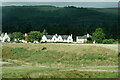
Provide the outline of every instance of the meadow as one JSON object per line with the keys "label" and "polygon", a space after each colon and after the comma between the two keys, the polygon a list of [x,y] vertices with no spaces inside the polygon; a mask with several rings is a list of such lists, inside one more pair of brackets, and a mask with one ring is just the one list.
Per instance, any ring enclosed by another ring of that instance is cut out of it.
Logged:
{"label": "meadow", "polygon": [[109,44],[104,45],[106,44],[100,45],[94,44],[88,45],[90,44],[78,44],[58,43],[44,43],[38,44],[26,43],[3,43],[2,46],[2,57],[3,65],[2,70],[3,74],[2,77],[5,78],[117,78],[118,72],[118,57],[117,44],[107,45]]}

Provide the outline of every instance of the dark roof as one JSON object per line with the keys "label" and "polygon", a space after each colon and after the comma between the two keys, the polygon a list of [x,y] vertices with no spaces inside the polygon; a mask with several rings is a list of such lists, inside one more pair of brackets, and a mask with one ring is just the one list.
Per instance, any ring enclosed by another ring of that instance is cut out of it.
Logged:
{"label": "dark roof", "polygon": [[69,36],[70,35],[59,35],[63,38],[61,39],[66,39],[66,41]]}
{"label": "dark roof", "polygon": [[89,34],[90,37],[88,38],[92,38],[91,34],[90,36]]}
{"label": "dark roof", "polygon": [[53,39],[51,38],[55,35],[46,35],[47,39]]}
{"label": "dark roof", "polygon": [[47,40],[48,39],[52,39],[53,37],[54,36],[56,36],[56,38],[58,38],[58,36],[61,36],[63,40],[64,39],[68,40],[66,39],[70,36],[68,35],[57,35],[57,37],[56,35],[46,35]]}
{"label": "dark roof", "polygon": [[83,35],[85,36],[77,36],[79,40],[80,39],[87,39],[87,35]]}
{"label": "dark roof", "polygon": [[92,38],[92,36],[90,34],[88,38],[87,35],[83,35],[85,36],[78,36],[77,35],[78,39],[83,39]]}

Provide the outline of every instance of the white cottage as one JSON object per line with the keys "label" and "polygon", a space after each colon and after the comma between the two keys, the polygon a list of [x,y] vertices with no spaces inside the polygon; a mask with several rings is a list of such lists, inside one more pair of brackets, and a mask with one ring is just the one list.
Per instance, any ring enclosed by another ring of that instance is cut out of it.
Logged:
{"label": "white cottage", "polygon": [[27,43],[27,41],[26,41],[22,39],[23,40],[18,40],[23,43]]}
{"label": "white cottage", "polygon": [[57,40],[56,36],[54,35],[43,35],[42,38],[41,42],[56,42]]}
{"label": "white cottage", "polygon": [[87,35],[81,36],[77,36],[76,38],[76,42],[79,43],[84,43],[89,40],[91,40],[92,36],[88,34]]}
{"label": "white cottage", "polygon": [[54,34],[56,35],[43,35],[41,42],[73,42],[72,34],[70,35],[60,35]]}
{"label": "white cottage", "polygon": [[0,42],[10,42],[10,38],[8,34],[7,33],[3,34],[3,32],[0,37]]}

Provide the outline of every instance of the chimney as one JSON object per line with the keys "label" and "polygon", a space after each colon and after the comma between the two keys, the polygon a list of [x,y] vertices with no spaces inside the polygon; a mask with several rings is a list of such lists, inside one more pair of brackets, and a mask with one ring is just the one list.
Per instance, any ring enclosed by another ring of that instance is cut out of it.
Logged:
{"label": "chimney", "polygon": [[27,36],[27,33],[25,33],[25,36]]}
{"label": "chimney", "polygon": [[78,35],[76,38],[76,42],[78,42]]}
{"label": "chimney", "polygon": [[57,36],[57,33],[54,35]]}
{"label": "chimney", "polygon": [[90,37],[88,33],[87,36],[88,39]]}
{"label": "chimney", "polygon": [[7,35],[7,33],[4,34]]}

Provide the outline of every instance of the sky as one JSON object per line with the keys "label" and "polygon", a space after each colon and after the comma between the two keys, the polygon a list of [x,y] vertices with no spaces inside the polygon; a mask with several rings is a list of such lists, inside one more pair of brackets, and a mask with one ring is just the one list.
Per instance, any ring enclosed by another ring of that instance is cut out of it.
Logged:
{"label": "sky", "polygon": [[0,1],[5,2],[119,2],[120,0],[0,0]]}

